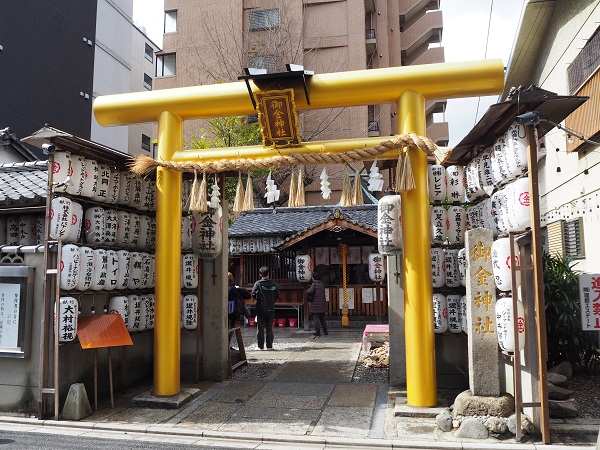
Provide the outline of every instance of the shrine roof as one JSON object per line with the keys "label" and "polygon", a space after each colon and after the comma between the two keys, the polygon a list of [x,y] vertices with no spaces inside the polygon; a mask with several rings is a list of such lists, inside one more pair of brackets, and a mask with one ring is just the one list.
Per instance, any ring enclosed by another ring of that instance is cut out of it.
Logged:
{"label": "shrine roof", "polygon": [[47,172],[48,162],[45,161],[13,163],[0,164],[0,209],[19,207],[22,208],[38,208],[45,206],[45,201],[48,178]]}

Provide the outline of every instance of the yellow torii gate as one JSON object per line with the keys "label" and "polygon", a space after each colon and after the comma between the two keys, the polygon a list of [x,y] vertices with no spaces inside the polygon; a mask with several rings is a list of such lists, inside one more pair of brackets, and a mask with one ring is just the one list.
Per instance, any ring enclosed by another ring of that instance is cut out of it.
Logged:
{"label": "yellow torii gate", "polygon": [[[501,60],[477,61],[375,69],[314,75],[307,82],[310,105],[300,87],[295,87],[295,102],[298,110],[304,110],[377,104],[397,102],[398,110],[398,133],[426,134],[425,100],[446,99],[499,94],[502,90],[504,69]],[[231,83],[102,96],[96,99],[93,109],[98,123],[104,126],[125,125],[158,121],[158,159],[162,161],[205,162],[223,159],[264,158],[273,154],[269,149],[251,147],[247,149],[182,152],[183,120],[205,118],[256,114],[244,81]],[[409,154],[416,188],[402,194],[403,234],[404,238],[405,322],[407,400],[412,406],[436,406],[435,347],[433,327],[429,208],[426,153],[412,150]],[[180,242],[182,173],[159,166],[157,173],[156,301],[154,371],[154,396],[172,396],[180,393],[180,282],[181,249]],[[278,149],[279,153],[331,153],[347,151],[379,143],[381,138],[322,142],[316,146],[310,142],[286,149]],[[397,151],[381,154],[378,159],[397,159]],[[260,92],[259,86],[251,82],[252,93]]]}

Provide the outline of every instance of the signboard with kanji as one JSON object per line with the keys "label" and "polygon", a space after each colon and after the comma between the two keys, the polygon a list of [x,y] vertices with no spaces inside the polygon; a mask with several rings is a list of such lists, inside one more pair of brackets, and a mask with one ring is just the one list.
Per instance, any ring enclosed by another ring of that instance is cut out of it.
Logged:
{"label": "signboard with kanji", "polygon": [[133,345],[130,335],[120,314],[104,314],[106,315],[88,316],[79,316],[78,331],[77,333],[82,349],[100,348],[118,346]]}
{"label": "signboard with kanji", "polygon": [[297,145],[301,143],[298,127],[297,118],[297,114],[295,110],[293,89],[286,89],[282,90],[278,90],[255,93],[255,97],[257,101],[258,116],[263,140],[263,146],[268,147],[288,147],[292,145]]}
{"label": "signboard with kanji", "polygon": [[579,280],[580,300],[581,310],[582,330],[600,331],[600,274],[589,274],[585,273],[579,275]]}

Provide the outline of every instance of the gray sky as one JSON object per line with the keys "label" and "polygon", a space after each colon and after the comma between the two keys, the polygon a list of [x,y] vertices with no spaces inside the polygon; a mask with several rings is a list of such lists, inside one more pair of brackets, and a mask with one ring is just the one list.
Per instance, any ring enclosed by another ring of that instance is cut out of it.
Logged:
{"label": "gray sky", "polygon": [[[440,0],[444,23],[443,40],[446,62],[454,62],[501,58],[506,68],[513,44],[523,5],[526,0]],[[449,100],[445,118],[449,122],[450,146],[457,144],[473,127],[490,105],[498,102],[498,96],[482,97],[479,101],[475,98]],[[145,26],[148,35],[157,45],[162,46],[163,0],[134,0],[133,18],[138,26]],[[486,50],[486,42],[489,26],[489,43]]]}

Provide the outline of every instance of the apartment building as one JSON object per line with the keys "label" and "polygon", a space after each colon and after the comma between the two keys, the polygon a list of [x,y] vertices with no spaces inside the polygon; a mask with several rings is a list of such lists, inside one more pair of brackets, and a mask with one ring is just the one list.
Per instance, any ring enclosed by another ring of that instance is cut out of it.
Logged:
{"label": "apartment building", "polygon": [[[47,124],[84,139],[88,139],[125,152],[152,154],[152,123],[124,127],[104,128],[99,126],[93,117],[92,106],[94,99],[100,95],[138,91],[153,88],[155,53],[159,48],[132,22],[133,0],[69,0],[62,2],[47,0],[8,1],[2,5],[3,25],[0,29],[0,64],[2,101],[0,105],[0,129],[9,128],[20,140]],[[38,149],[31,148],[41,158],[45,158]]]}
{"label": "apartment building", "polygon": [[[312,0],[297,1],[293,0],[204,0],[200,2],[189,0],[165,0],[165,12],[163,49],[157,57],[156,89],[162,89],[236,81],[246,67],[266,69],[268,73],[285,72],[287,63],[298,64],[315,74],[444,62],[444,50],[441,44],[443,21],[438,1],[406,0],[336,0],[332,1]],[[397,129],[397,109],[395,103],[347,108],[300,112],[299,119],[302,141],[308,141],[394,135]],[[443,117],[446,101],[442,99],[426,103],[427,135],[440,145],[448,145],[448,126]],[[203,123],[189,120],[184,125],[184,137],[198,136]],[[333,190],[341,177],[332,167]],[[306,190],[308,197],[315,183]]]}

